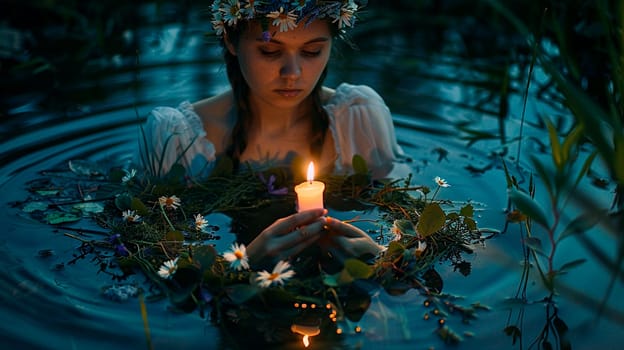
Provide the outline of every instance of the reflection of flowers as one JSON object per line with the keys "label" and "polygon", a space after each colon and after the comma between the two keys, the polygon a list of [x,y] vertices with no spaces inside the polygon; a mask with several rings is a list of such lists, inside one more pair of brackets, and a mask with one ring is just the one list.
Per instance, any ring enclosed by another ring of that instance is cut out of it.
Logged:
{"label": "reflection of flowers", "polygon": [[296,273],[292,270],[290,270],[290,264],[286,261],[279,261],[276,265],[271,273],[264,271],[259,272],[256,280],[262,288],[266,288],[270,286],[278,284],[283,285],[285,281],[293,277]]}
{"label": "reflection of flowers", "polygon": [[276,175],[270,175],[268,180],[266,180],[263,174],[259,172],[259,177],[262,182],[266,185],[268,193],[274,195],[285,195],[288,193],[288,189],[285,187],[283,187],[276,189],[274,184],[276,179]]}
{"label": "reflection of flowers", "polygon": [[177,269],[177,264],[178,258],[175,259],[166,261],[165,261],[158,271],[159,276],[164,279],[167,279],[172,277],[175,273]]}
{"label": "reflection of flowers", "polygon": [[176,209],[180,206],[181,202],[181,200],[175,195],[169,196],[171,197],[161,196],[159,199],[159,203],[160,205],[169,209]]}
{"label": "reflection of flowers", "polygon": [[237,270],[245,269],[249,269],[248,257],[246,253],[246,247],[242,244],[238,244],[234,243],[231,247],[230,251],[228,251],[223,254],[223,258],[227,260],[230,264],[230,268]]}

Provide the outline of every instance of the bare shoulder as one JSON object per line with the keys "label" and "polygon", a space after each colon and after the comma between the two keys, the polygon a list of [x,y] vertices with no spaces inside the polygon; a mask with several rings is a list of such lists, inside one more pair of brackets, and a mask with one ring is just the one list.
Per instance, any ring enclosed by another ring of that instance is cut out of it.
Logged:
{"label": "bare shoulder", "polygon": [[201,120],[206,132],[206,136],[214,145],[217,153],[223,151],[229,134],[233,125],[233,112],[232,114],[233,103],[232,92],[229,90],[222,93],[193,103],[193,108]]}

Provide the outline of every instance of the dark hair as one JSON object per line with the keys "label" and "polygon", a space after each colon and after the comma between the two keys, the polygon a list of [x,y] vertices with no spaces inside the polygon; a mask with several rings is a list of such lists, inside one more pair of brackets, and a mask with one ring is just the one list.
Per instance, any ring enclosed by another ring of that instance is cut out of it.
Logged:
{"label": "dark hair", "polygon": [[[224,57],[228,79],[232,88],[237,116],[236,122],[231,134],[231,138],[226,150],[226,155],[232,159],[235,169],[238,169],[240,162],[240,157],[246,149],[248,140],[247,135],[251,126],[252,117],[249,100],[249,87],[241,72],[237,56],[229,52],[222,39],[222,44],[224,47]],[[312,135],[310,143],[310,150],[313,157],[319,159],[325,139],[329,124],[329,117],[327,113],[323,108],[321,99],[323,83],[327,75],[327,67],[325,67],[316,85],[311,93],[314,114],[312,116]],[[244,21],[240,21],[235,28],[228,27],[226,37],[233,46],[237,46],[242,32],[248,29],[248,22]]]}

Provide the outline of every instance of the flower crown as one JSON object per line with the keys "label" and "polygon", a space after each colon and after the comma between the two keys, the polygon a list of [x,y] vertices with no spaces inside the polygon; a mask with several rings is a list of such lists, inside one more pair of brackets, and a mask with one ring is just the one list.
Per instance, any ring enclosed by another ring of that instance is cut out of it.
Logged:
{"label": "flower crown", "polygon": [[366,0],[238,0],[215,0],[211,6],[212,16],[212,25],[218,37],[223,37],[228,28],[234,28],[240,20],[260,20],[263,30],[263,38],[268,41],[272,35],[267,31],[269,23],[278,27],[281,33],[297,27],[304,19],[306,25],[316,19],[328,19],[337,24],[339,30],[343,30],[347,27],[353,27],[356,19],[356,11],[366,5]]}

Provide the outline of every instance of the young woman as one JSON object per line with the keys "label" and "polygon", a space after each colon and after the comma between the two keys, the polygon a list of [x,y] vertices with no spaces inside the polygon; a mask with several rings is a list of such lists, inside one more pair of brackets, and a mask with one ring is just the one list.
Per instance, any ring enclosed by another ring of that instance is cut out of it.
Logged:
{"label": "young woman", "polygon": [[[375,178],[391,175],[402,152],[396,141],[390,112],[381,97],[370,87],[343,83],[334,90],[323,86],[333,42],[345,28],[354,24],[359,3],[355,0],[324,1],[310,0],[263,1],[243,0],[216,0],[212,6],[213,26],[223,45],[225,62],[231,90],[194,103],[184,102],[176,108],[160,107],[151,112],[145,128],[150,149],[146,149],[151,168],[166,173],[174,163],[182,163],[194,177],[209,175],[217,157],[230,156],[236,165],[244,163],[254,167],[287,165],[297,157],[315,162],[320,172],[349,173],[353,154],[364,157]],[[318,245],[334,257],[376,255],[382,248],[365,233],[352,225],[326,217],[326,210],[319,209],[300,212],[278,220],[261,232],[246,248],[251,263],[282,260],[293,257],[310,245]]]}

